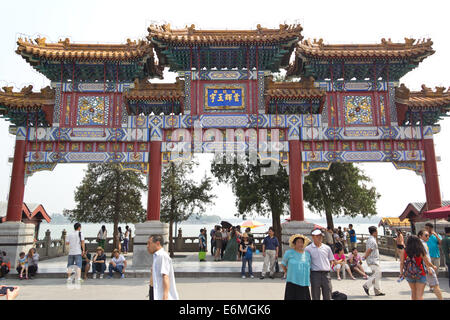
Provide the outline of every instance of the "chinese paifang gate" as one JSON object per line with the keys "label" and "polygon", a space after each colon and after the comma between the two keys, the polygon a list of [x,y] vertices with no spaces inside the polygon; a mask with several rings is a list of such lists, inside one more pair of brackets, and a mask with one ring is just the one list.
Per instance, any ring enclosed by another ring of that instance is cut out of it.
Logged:
{"label": "chinese paifang gate", "polygon": [[[146,235],[156,230],[161,234],[167,234],[166,227],[160,221],[161,171],[164,164],[171,161],[191,159],[192,153],[226,151],[247,153],[255,151],[261,161],[275,161],[288,168],[291,198],[290,203],[291,223],[304,221],[302,179],[312,170],[327,170],[332,162],[392,162],[397,169],[408,169],[423,177],[428,210],[440,207],[441,202],[433,136],[440,131],[438,120],[448,112],[450,107],[450,91],[437,86],[434,91],[423,84],[420,92],[412,92],[398,80],[434,52],[431,40],[404,39],[404,44],[382,39],[379,44],[341,45],[326,44],[323,40],[303,40],[301,25],[280,25],[278,29],[267,29],[258,25],[255,30],[197,30],[194,25],[181,29],[173,29],[167,24],[160,26],[150,25],[147,38],[118,45],[72,43],[67,39],[51,44],[44,38],[18,40],[16,53],[51,81],[51,85],[35,93],[31,85],[18,92],[6,86],[0,94],[0,114],[11,122],[10,133],[16,135],[16,140],[6,221],[20,223],[25,178],[40,170],[53,170],[59,163],[93,163],[118,162],[124,170],[138,170],[148,175],[149,192],[146,223],[136,231],[136,253],[145,251]],[[153,78],[162,79],[165,66],[178,75],[176,83],[150,83]],[[285,68],[289,82],[274,81],[272,73],[277,73]],[[24,247],[32,245],[28,240],[16,240]],[[276,148],[270,143],[276,137],[279,141]]]}

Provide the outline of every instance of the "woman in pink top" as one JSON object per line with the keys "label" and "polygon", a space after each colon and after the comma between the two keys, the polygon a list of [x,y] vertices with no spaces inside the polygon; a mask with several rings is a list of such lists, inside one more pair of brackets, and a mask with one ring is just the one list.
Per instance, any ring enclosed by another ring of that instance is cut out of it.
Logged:
{"label": "woman in pink top", "polygon": [[350,268],[346,262],[346,259],[343,248],[339,248],[334,255],[335,260],[333,262],[332,270],[337,272],[337,280],[341,280],[340,273],[341,270],[346,269],[352,279],[355,280],[355,278],[352,274]]}
{"label": "woman in pink top", "polygon": [[347,261],[349,265],[351,270],[355,271],[361,275],[364,279],[368,279],[367,275],[364,271],[364,269],[362,265],[362,261],[361,257],[358,252],[357,248],[353,248],[351,252],[348,256],[348,260]]}

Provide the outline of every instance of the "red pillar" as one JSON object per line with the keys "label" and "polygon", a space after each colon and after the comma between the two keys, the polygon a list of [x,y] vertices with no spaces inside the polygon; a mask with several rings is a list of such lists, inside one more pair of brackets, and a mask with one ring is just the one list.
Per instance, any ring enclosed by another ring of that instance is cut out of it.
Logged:
{"label": "red pillar", "polygon": [[160,211],[161,189],[161,169],[162,165],[161,150],[162,141],[151,141],[150,144],[149,167],[148,192],[147,215],[147,221],[160,221]]}
{"label": "red pillar", "polygon": [[26,141],[22,140],[16,139],[11,179],[9,197],[7,210],[6,221],[20,222],[22,217],[22,211],[24,195],[24,190],[25,186],[24,182],[25,174],[25,161]]}
{"label": "red pillar", "polygon": [[442,205],[437,166],[434,145],[433,139],[423,139],[424,146],[425,160],[424,166],[425,172],[425,184],[426,198],[428,206],[427,210],[431,210],[442,207]]}
{"label": "red pillar", "polygon": [[304,221],[303,193],[302,178],[302,162],[300,148],[300,141],[294,140],[289,141],[289,177],[290,197],[290,201],[291,221]]}

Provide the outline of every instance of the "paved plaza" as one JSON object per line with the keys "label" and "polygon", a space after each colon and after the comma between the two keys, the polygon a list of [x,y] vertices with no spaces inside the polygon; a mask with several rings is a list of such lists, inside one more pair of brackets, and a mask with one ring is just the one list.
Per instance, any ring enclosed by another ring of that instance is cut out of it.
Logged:
{"label": "paved plaza", "polygon": [[[148,279],[139,278],[117,279],[90,279],[84,282],[79,289],[74,288],[68,289],[64,279],[53,279],[36,279],[28,281],[12,280],[5,280],[0,283],[4,285],[19,285],[21,289],[17,300],[146,300],[148,292]],[[178,278],[176,282],[180,298],[186,300],[279,300],[284,298],[285,281],[281,279],[261,279],[217,278],[207,277],[209,278]],[[349,300],[410,300],[410,292],[408,284],[404,281],[397,283],[397,277],[382,278],[381,287],[386,296],[382,297],[375,297],[371,289],[371,296],[367,296],[362,288],[363,280],[332,280],[333,289],[346,293]],[[444,299],[450,300],[450,291],[447,278],[441,278],[440,282]],[[435,295],[425,289],[424,300],[436,300]]]}
{"label": "paved plaza", "polygon": [[[253,266],[255,279],[241,279],[239,275],[241,262],[214,262],[212,256],[208,254],[206,262],[198,262],[197,253],[177,253],[173,261],[176,274],[177,287],[181,300],[279,300],[284,298],[285,281],[281,278],[260,280],[259,277],[263,262],[262,255],[255,255]],[[7,279],[0,281],[0,285],[21,286],[18,300],[109,300],[147,300],[149,270],[133,269],[132,264],[132,253],[126,257],[129,261],[129,267],[125,279],[114,278],[110,279],[95,279],[87,278],[78,289],[73,285],[68,287],[64,278],[66,269],[67,257],[61,257],[40,262],[39,274],[34,280],[19,280],[15,271],[8,275]],[[381,262],[384,276],[381,286],[386,297],[367,296],[362,288],[363,279],[352,280],[348,277],[340,281],[336,280],[334,272],[332,281],[333,289],[347,294],[349,300],[410,300],[410,290],[406,281],[397,282],[399,263],[393,257],[381,256]],[[441,268],[440,283],[444,298],[450,300],[450,291],[445,273]],[[424,299],[436,300],[435,296],[426,288]]]}

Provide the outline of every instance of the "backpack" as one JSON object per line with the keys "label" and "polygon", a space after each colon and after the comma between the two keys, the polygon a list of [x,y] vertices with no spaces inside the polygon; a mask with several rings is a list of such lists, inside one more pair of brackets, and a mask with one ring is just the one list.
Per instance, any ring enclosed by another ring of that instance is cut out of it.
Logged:
{"label": "backpack", "polygon": [[332,291],[332,299],[335,300],[347,300],[347,295],[338,291],[334,291],[333,293]]}
{"label": "backpack", "polygon": [[408,256],[407,256],[404,262],[403,273],[405,277],[413,279],[420,279],[422,276],[422,270],[418,264],[416,263],[415,259]]}

